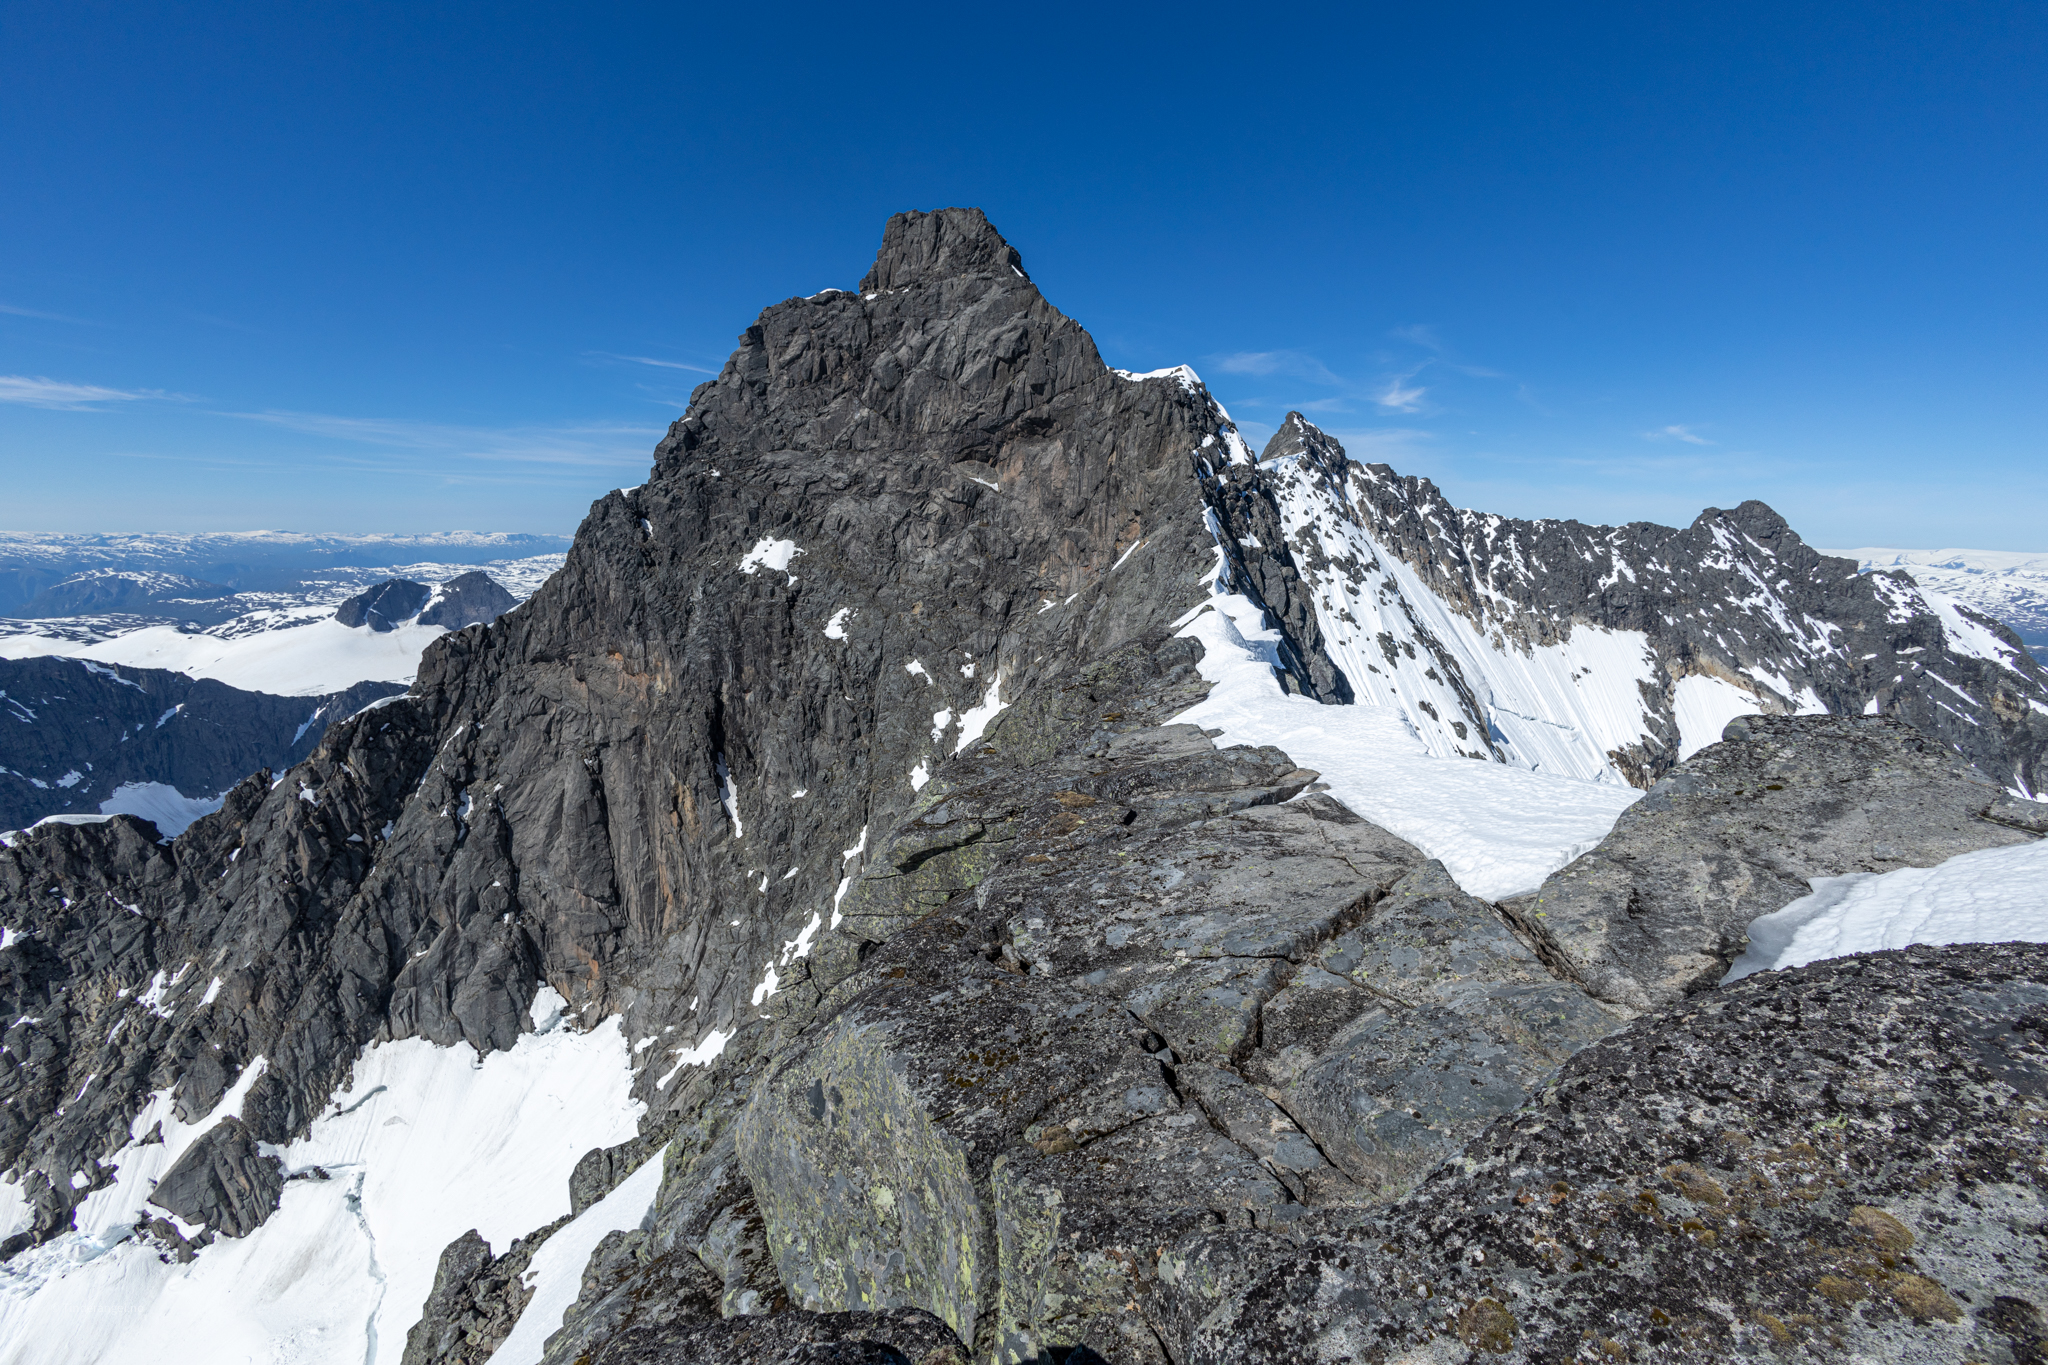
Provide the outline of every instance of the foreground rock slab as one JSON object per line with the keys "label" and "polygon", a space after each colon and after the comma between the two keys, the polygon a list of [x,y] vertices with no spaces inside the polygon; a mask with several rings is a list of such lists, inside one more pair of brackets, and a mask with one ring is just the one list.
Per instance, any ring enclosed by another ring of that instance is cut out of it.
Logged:
{"label": "foreground rock slab", "polygon": [[1633,1360],[1817,1359],[1891,1361],[2033,1361],[2041,1358],[2048,1291],[2048,1200],[2048,946],[2007,944],[1892,951],[1758,976],[1645,1018],[1573,1058],[1543,1097],[1501,1121],[1386,1214],[1295,1248],[1222,1234],[1190,1240],[1162,1259],[1162,1282],[1187,1299],[1184,1361]]}

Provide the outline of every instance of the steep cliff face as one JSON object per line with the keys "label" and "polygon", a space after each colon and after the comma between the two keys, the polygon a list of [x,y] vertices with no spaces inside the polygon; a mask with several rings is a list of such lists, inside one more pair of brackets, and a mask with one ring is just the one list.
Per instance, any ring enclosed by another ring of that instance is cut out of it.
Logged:
{"label": "steep cliff face", "polygon": [[[942,759],[970,741],[1007,702],[1126,637],[1161,626],[1199,600],[1210,543],[1188,461],[1221,427],[1204,393],[1170,379],[1128,379],[1105,368],[1085,332],[1045,302],[1010,249],[976,211],[896,218],[863,288],[788,301],[765,312],[659,447],[651,480],[596,504],[563,571],[496,627],[460,631],[430,648],[412,697],[343,724],[281,789],[248,788],[171,850],[43,853],[41,834],[13,855],[10,922],[52,944],[114,935],[120,947],[21,983],[14,1018],[33,1018],[59,1056],[41,1074],[150,1075],[194,1115],[207,1112],[239,1068],[266,1059],[249,1101],[257,1135],[275,1143],[302,1129],[371,1037],[509,1047],[541,982],[552,982],[588,1020],[623,1011],[634,1037],[665,1037],[639,1075],[646,1095],[700,1044],[730,1038],[831,915],[866,829],[894,825]],[[79,1199],[70,1174],[117,1147],[146,1090],[107,1090],[104,1112],[17,1105],[4,1158],[43,1171],[57,1206]],[[106,1042],[60,1036],[54,1020],[76,1016],[86,987],[138,991],[158,974],[200,991],[219,969],[230,981],[201,1008]],[[132,927],[94,878],[144,878],[119,903],[142,905]]]}
{"label": "steep cliff face", "polygon": [[[168,845],[142,820],[41,828],[0,854],[0,1005],[11,1019],[0,1064],[0,1200],[25,1210],[9,1250],[69,1237],[104,1259],[108,1296],[248,1255],[358,1257],[331,1340],[387,1361],[781,1360],[837,1342],[861,1358],[1151,1361],[1295,1357],[1252,1330],[1268,1294],[1388,1342],[1443,1336],[1419,1283],[1452,1274],[1411,1195],[1438,1166],[1542,1099],[1569,1059],[1645,1006],[1570,955],[1651,972],[1643,944],[1601,948],[1465,893],[1435,860],[1340,805],[1280,747],[1228,747],[1178,717],[1222,684],[1187,626],[1223,593],[1247,598],[1275,632],[1275,700],[1396,708],[1438,754],[1639,783],[1671,767],[1724,696],[1685,689],[1704,678],[1765,709],[1935,706],[1932,679],[2032,699],[2037,676],[1954,643],[1996,631],[1818,560],[1756,504],[1680,532],[1480,518],[1343,451],[1297,416],[1258,460],[1190,371],[1114,372],[975,210],[898,216],[866,280],[766,309],[658,447],[649,481],[595,503],[562,570],[519,609],[436,641],[411,693],[340,722],[282,779],[261,772]],[[378,1185],[376,1131],[455,1129],[398,1092],[519,1070],[541,1055],[618,1074],[597,1128],[518,1108],[530,1080],[508,1082],[489,1150],[454,1152],[449,1169],[510,1169],[505,1153],[549,1149],[516,1174],[564,1197],[523,1223],[491,1222],[499,1188],[407,1222],[406,1203],[447,1202],[429,1179]],[[2022,838],[1980,818],[1996,787],[1948,767],[1957,848]],[[1427,1274],[1353,1262],[1379,1209]],[[26,1292],[0,1304],[9,1331],[55,1330],[73,1300]],[[1869,721],[1857,741],[1884,754],[1950,742],[1937,716],[1922,729]],[[2032,782],[2027,707],[1984,761]],[[1849,854],[1786,861],[1772,840],[1747,859],[1825,875]],[[1375,1294],[1397,1305],[1383,1330],[1353,1322]],[[22,1251],[37,1285],[70,1251]],[[1719,920],[1697,933],[1706,957],[1733,951]],[[1350,1291],[1297,1269],[1342,1261]],[[1843,643],[1860,632],[1891,641],[1865,661]],[[1659,847],[1712,837],[1693,816]]]}

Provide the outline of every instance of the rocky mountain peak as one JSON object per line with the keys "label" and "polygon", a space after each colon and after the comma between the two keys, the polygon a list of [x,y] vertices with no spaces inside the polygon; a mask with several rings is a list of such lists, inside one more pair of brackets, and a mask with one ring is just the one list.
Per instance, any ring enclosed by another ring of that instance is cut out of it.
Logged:
{"label": "rocky mountain peak", "polygon": [[393,577],[347,599],[335,610],[334,618],[350,628],[368,625],[373,631],[387,632],[419,613],[433,595],[430,585]]}
{"label": "rocky mountain peak", "polygon": [[860,293],[876,293],[955,278],[1011,272],[1027,280],[1020,254],[996,231],[979,208],[947,208],[929,212],[907,212],[892,216],[885,229],[883,243],[875,263],[860,284]]}
{"label": "rocky mountain peak", "polygon": [[[13,1174],[19,1239],[0,1249],[55,1266],[102,1233],[148,1242],[37,1299],[36,1331],[61,1342],[90,1293],[96,1311],[153,1324],[132,1278],[195,1256],[201,1272],[346,1255],[364,1360],[406,1364],[909,1359],[1120,1363],[1453,1358],[1447,1330],[1503,1359],[1561,1360],[1582,1341],[1681,1342],[1659,1358],[1716,1361],[1764,1341],[1696,1285],[1877,1359],[1925,1358],[1914,1332],[1945,1332],[1963,1311],[1933,1279],[1895,1269],[1908,1221],[1923,1235],[1929,1276],[1968,1263],[2037,1266],[2038,1235],[1984,1232],[1959,1190],[2031,1187],[2041,1150],[2007,1096],[2043,1071],[2032,1025],[2048,987],[2041,948],[1956,948],[1736,985],[1723,1013],[1674,1004],[1741,949],[1740,922],[1818,879],[2003,849],[2034,833],[1970,760],[2033,790],[2048,740],[2048,676],[1988,625],[1911,597],[1881,575],[1835,577],[1754,504],[1688,529],[1541,523],[1454,509],[1428,481],[1356,463],[1299,412],[1257,459],[1187,368],[1111,370],[976,209],[892,218],[863,290],[790,298],[763,311],[658,447],[647,482],[600,499],[563,564],[525,607],[438,637],[411,693],[331,727],[310,757],[260,774],[169,843],[133,817],[50,824],[0,849],[0,1166]],[[1448,860],[1504,841],[1460,832],[1473,807],[1534,824],[1562,786],[1653,787],[1606,849],[1497,891],[1473,889]],[[418,1142],[448,1077],[510,1072],[528,1085],[609,1071],[595,1099],[521,1104],[502,1151]],[[565,1183],[518,1220],[485,1213],[517,1186]],[[2018,1358],[1990,1333],[1925,1339],[1974,1358]],[[402,580],[364,619],[420,612],[428,589]],[[433,1145],[460,1160],[446,1199],[419,1152]],[[1231,728],[1282,715],[1288,749]],[[1847,1229],[1862,1224],[1892,1240],[1881,1263]],[[1842,1077],[1842,1098],[1814,1100],[1816,1067]]]}

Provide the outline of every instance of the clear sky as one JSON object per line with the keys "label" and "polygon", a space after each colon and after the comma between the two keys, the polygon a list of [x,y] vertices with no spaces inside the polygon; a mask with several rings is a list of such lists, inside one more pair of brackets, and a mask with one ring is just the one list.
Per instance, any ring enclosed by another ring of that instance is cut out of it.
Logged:
{"label": "clear sky", "polygon": [[1111,365],[1193,364],[1255,439],[1298,406],[1365,457],[1434,478],[1457,503],[1515,515],[1686,522],[1702,507],[1765,498],[1816,544],[2048,548],[2048,8],[2038,3],[1205,6],[1031,5],[149,4],[0,5],[0,529],[570,530],[602,490],[642,478],[653,442],[762,306],[860,277],[891,211],[971,203],[988,211],[1052,302],[1090,328]]}

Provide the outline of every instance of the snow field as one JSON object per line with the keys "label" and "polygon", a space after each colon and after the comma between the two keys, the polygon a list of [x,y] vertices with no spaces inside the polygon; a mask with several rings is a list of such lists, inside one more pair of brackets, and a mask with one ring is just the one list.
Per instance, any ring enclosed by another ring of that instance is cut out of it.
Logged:
{"label": "snow field", "polygon": [[1755,919],[1749,927],[1750,945],[1724,978],[1724,984],[1763,970],[1793,968],[1823,959],[1910,946],[2009,941],[2048,942],[2048,839],[2033,843],[1961,854],[1932,868],[1904,868],[1881,874],[1865,873],[1811,879],[1812,892],[1775,913]]}
{"label": "snow field", "polygon": [[508,1337],[490,1359],[489,1365],[539,1365],[547,1338],[560,1329],[565,1315],[580,1293],[582,1273],[597,1245],[612,1232],[641,1228],[662,1186],[666,1147],[603,1198],[550,1237],[535,1254],[521,1282],[535,1291]]}
{"label": "snow field", "polygon": [[140,668],[170,669],[195,678],[210,678],[241,689],[287,696],[330,694],[366,680],[410,684],[416,674],[421,653],[432,640],[447,632],[441,627],[406,624],[386,633],[347,627],[332,618],[332,608],[297,608],[305,623],[229,638],[204,633],[186,634],[170,624],[152,626],[89,645],[52,636],[22,634],[0,637],[0,657],[16,659],[56,655]]}
{"label": "snow field", "polygon": [[1239,594],[1212,597],[1180,633],[1201,640],[1205,653],[1198,670],[1215,685],[1208,699],[1173,719],[1223,731],[1217,744],[1277,745],[1301,765],[1320,772],[1341,804],[1438,858],[1465,891],[1491,900],[1534,890],[1545,877],[1597,844],[1641,793],[1627,786],[1517,768],[1486,760],[1437,757],[1392,706],[1328,706],[1280,691],[1274,675],[1280,635],[1263,627],[1261,610]]}
{"label": "snow field", "polygon": [[1720,741],[1722,731],[1729,722],[1740,716],[1759,713],[1761,708],[1755,695],[1725,679],[1701,675],[1690,675],[1677,680],[1673,692],[1674,715],[1680,734],[1680,760],[1688,759],[1702,749]]}
{"label": "snow field", "polygon": [[[390,1365],[400,1358],[446,1243],[475,1227],[495,1251],[570,1211],[566,1179],[584,1152],[630,1139],[644,1107],[630,1097],[630,1056],[617,1017],[580,1034],[562,1023],[562,997],[544,987],[533,1006],[536,1029],[510,1050],[480,1057],[465,1043],[447,1049],[416,1039],[371,1046],[359,1055],[352,1080],[300,1140],[274,1150],[289,1178],[278,1212],[245,1239],[219,1239],[187,1266],[167,1262],[130,1232],[155,1182],[199,1134],[238,1108],[263,1066],[253,1061],[215,1111],[195,1125],[179,1124],[161,1093],[130,1128],[137,1138],[115,1155],[116,1183],[86,1200],[75,1231],[0,1268],[0,1365],[134,1361],[141,1365],[247,1361],[299,1365]],[[164,1142],[140,1142],[160,1120]]]}
{"label": "snow field", "polygon": [[174,838],[196,820],[221,808],[224,797],[186,797],[172,785],[154,782],[125,783],[98,805],[102,814],[131,814],[154,822],[163,838]]}

